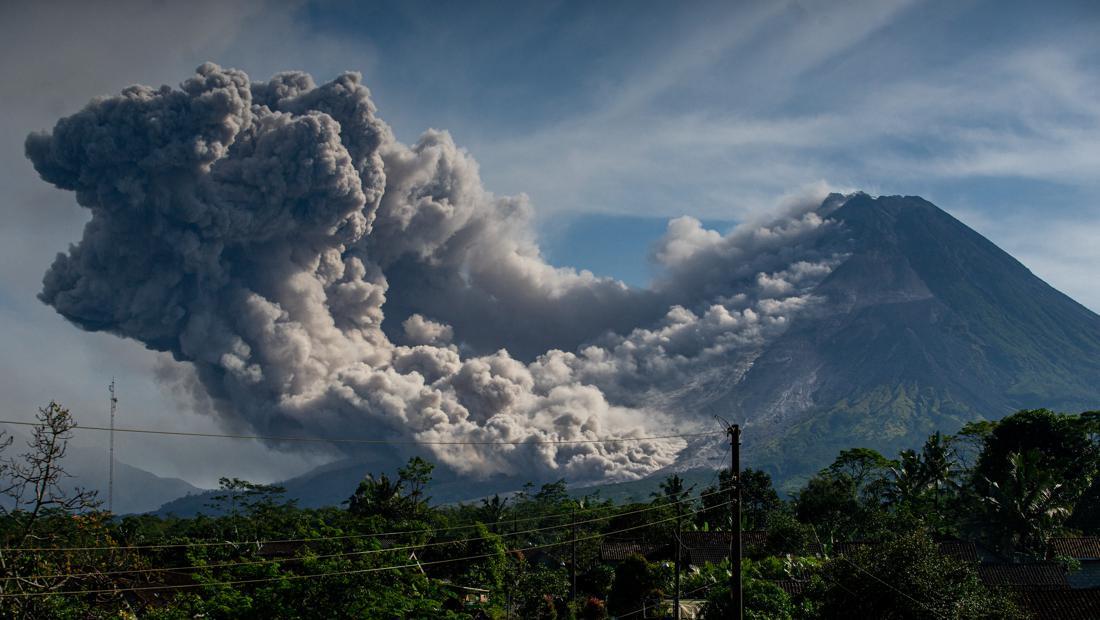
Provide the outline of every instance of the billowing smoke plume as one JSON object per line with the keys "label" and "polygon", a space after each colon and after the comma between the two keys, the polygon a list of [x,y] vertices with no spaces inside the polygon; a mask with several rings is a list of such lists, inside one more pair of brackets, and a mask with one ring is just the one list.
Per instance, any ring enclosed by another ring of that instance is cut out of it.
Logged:
{"label": "billowing smoke plume", "polygon": [[[209,401],[226,417],[269,434],[360,435],[425,442],[439,459],[459,471],[478,474],[512,471],[586,479],[642,476],[672,463],[685,443],[676,439],[560,445],[534,442],[664,434],[671,427],[667,415],[640,399],[637,386],[659,386],[678,379],[715,356],[751,351],[816,302],[810,291],[839,258],[815,247],[814,239],[831,224],[814,208],[787,212],[776,222],[719,235],[687,217],[673,221],[655,254],[666,275],[652,290],[636,291],[617,281],[549,265],[541,258],[530,227],[531,209],[524,197],[496,197],[482,187],[476,164],[445,132],[429,131],[412,147],[396,142],[355,73],[317,87],[306,73],[281,73],[267,83],[253,82],[243,73],[206,63],[178,89],[133,86],[115,97],[100,99],[25,143],[28,156],[43,179],[74,194],[93,215],[80,242],[58,258],[45,276],[41,299],[83,329],[110,331],[191,364]],[[532,443],[501,446],[432,444],[452,441]]]}

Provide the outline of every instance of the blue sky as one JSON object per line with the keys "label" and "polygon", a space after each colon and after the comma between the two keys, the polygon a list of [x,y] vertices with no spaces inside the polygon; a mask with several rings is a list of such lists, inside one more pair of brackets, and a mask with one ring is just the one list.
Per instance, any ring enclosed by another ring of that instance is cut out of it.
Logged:
{"label": "blue sky", "polygon": [[[581,267],[642,285],[650,275],[646,255],[668,218],[690,214],[717,228],[759,216],[808,186],[925,196],[993,240],[1046,280],[1094,310],[1099,310],[1100,209],[1100,5],[1093,2],[875,2],[317,2],[133,4],[6,3],[0,10],[4,112],[0,127],[0,175],[4,224],[0,231],[0,360],[6,416],[26,418],[34,405],[55,397],[86,411],[104,409],[106,383],[117,374],[134,425],[211,430],[213,422],[184,412],[155,382],[156,355],[108,335],[79,332],[34,298],[54,253],[78,239],[87,215],[69,196],[40,182],[21,152],[24,136],[74,111],[95,95],[113,93],[132,83],[176,84],[206,59],[263,77],[285,69],[303,69],[324,81],[345,70],[362,71],[383,117],[407,143],[428,127],[448,130],[479,161],[485,185],[499,194],[527,193],[536,207],[544,253],[556,264]],[[158,471],[208,483],[225,472],[136,443],[122,446],[137,464],[157,462]],[[293,473],[310,464],[308,457],[287,457],[273,470],[261,445],[241,450],[241,476],[263,479]]]}
{"label": "blue sky", "polygon": [[[487,186],[501,193],[529,193],[539,211],[549,256],[572,257],[572,264],[639,282],[654,229],[632,220],[616,229],[606,217],[570,227],[568,220],[592,214],[666,218],[687,213],[718,222],[736,221],[773,207],[779,196],[815,182],[882,193],[920,194],[949,210],[1012,252],[1054,284],[1096,310],[1100,301],[1087,276],[1096,254],[1075,230],[1100,228],[1096,197],[1100,159],[1096,29],[1100,12],[1095,3],[901,2],[579,3],[391,3],[364,7],[362,3],[326,3],[305,8],[306,28],[363,46],[364,70],[384,116],[409,142],[426,127],[446,128],[479,159]],[[619,233],[614,244],[633,260],[605,259],[607,251],[559,233],[608,224]]]}

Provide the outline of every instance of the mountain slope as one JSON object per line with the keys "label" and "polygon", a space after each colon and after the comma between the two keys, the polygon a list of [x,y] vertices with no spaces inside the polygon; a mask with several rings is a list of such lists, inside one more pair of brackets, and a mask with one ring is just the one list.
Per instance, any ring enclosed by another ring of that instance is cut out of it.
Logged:
{"label": "mountain slope", "polygon": [[863,444],[890,452],[919,443],[922,436],[936,429],[952,432],[968,420],[1001,417],[1019,408],[1042,406],[1075,411],[1100,404],[1100,317],[1043,282],[1008,254],[931,203],[915,197],[872,197],[857,193],[831,215],[843,225],[824,242],[851,254],[814,292],[829,299],[825,311],[799,323],[766,348],[740,383],[731,389],[726,404],[743,413],[758,441],[746,440],[749,455],[782,476],[804,474],[815,469],[840,448]]}
{"label": "mountain slope", "polygon": [[[114,492],[113,511],[120,515],[146,512],[154,510],[165,502],[190,494],[199,493],[203,490],[181,479],[162,477],[140,468],[116,460],[114,471]],[[97,496],[106,510],[108,493],[107,456],[103,450],[70,445],[61,464],[70,475],[59,483],[63,491],[70,493],[77,487],[99,491]]]}

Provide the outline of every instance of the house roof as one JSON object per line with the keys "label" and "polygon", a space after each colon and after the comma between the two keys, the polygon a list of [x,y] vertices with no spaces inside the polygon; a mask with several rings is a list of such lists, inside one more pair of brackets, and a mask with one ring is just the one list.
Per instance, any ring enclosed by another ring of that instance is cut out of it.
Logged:
{"label": "house roof", "polygon": [[1078,559],[1100,560],[1100,536],[1089,536],[1087,537],[1064,537],[1052,538],[1049,542],[1049,550],[1052,556],[1059,557],[1068,557]]}
{"label": "house roof", "polygon": [[[728,550],[732,537],[731,532],[721,531],[689,531],[681,533],[680,537],[686,547],[725,546]],[[742,544],[744,548],[763,546],[767,541],[767,530],[748,530],[741,533]]]}
{"label": "house roof", "polygon": [[952,557],[965,562],[977,564],[981,560],[977,546],[974,542],[962,540],[943,540],[938,543],[939,551],[941,555]]}
{"label": "house roof", "polygon": [[601,544],[600,553],[601,561],[621,561],[633,555],[640,555],[650,560],[658,559],[657,556],[662,554],[668,545],[652,543],[641,541],[605,541]]}
{"label": "house roof", "polygon": [[[948,539],[937,542],[940,554],[958,559],[962,561],[976,564],[982,560],[975,542],[955,539]],[[874,547],[877,543],[866,541],[837,541],[832,546],[832,553],[838,555],[852,555],[860,549]],[[815,546],[815,550],[820,551],[820,547]]]}
{"label": "house roof", "polygon": [[1015,564],[983,564],[978,566],[978,575],[987,586],[1023,590],[1060,590],[1069,588],[1064,568],[1059,562],[1035,562]]}
{"label": "house roof", "polygon": [[1094,620],[1100,617],[1100,589],[1081,589],[1079,590],[1044,590],[1020,592],[1016,595],[1020,606],[1031,613],[1031,617],[1037,620]]}
{"label": "house roof", "polygon": [[778,579],[771,582],[791,596],[798,596],[804,592],[809,582],[805,580],[795,579]]}
{"label": "house roof", "polygon": [[[692,531],[694,532],[682,532],[680,536],[683,547],[684,557],[688,564],[698,566],[708,563],[717,564],[730,557],[730,547],[732,539],[732,532],[725,532]],[[744,545],[746,536],[743,535],[742,540]]]}

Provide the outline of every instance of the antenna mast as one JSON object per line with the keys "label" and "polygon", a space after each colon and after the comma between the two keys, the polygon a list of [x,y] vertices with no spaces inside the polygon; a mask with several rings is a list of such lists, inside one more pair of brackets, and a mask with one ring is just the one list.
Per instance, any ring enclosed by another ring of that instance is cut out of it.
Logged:
{"label": "antenna mast", "polygon": [[115,420],[117,401],[114,377],[109,385],[110,421],[108,467],[108,512],[113,514],[113,488],[114,466],[114,436]]}

